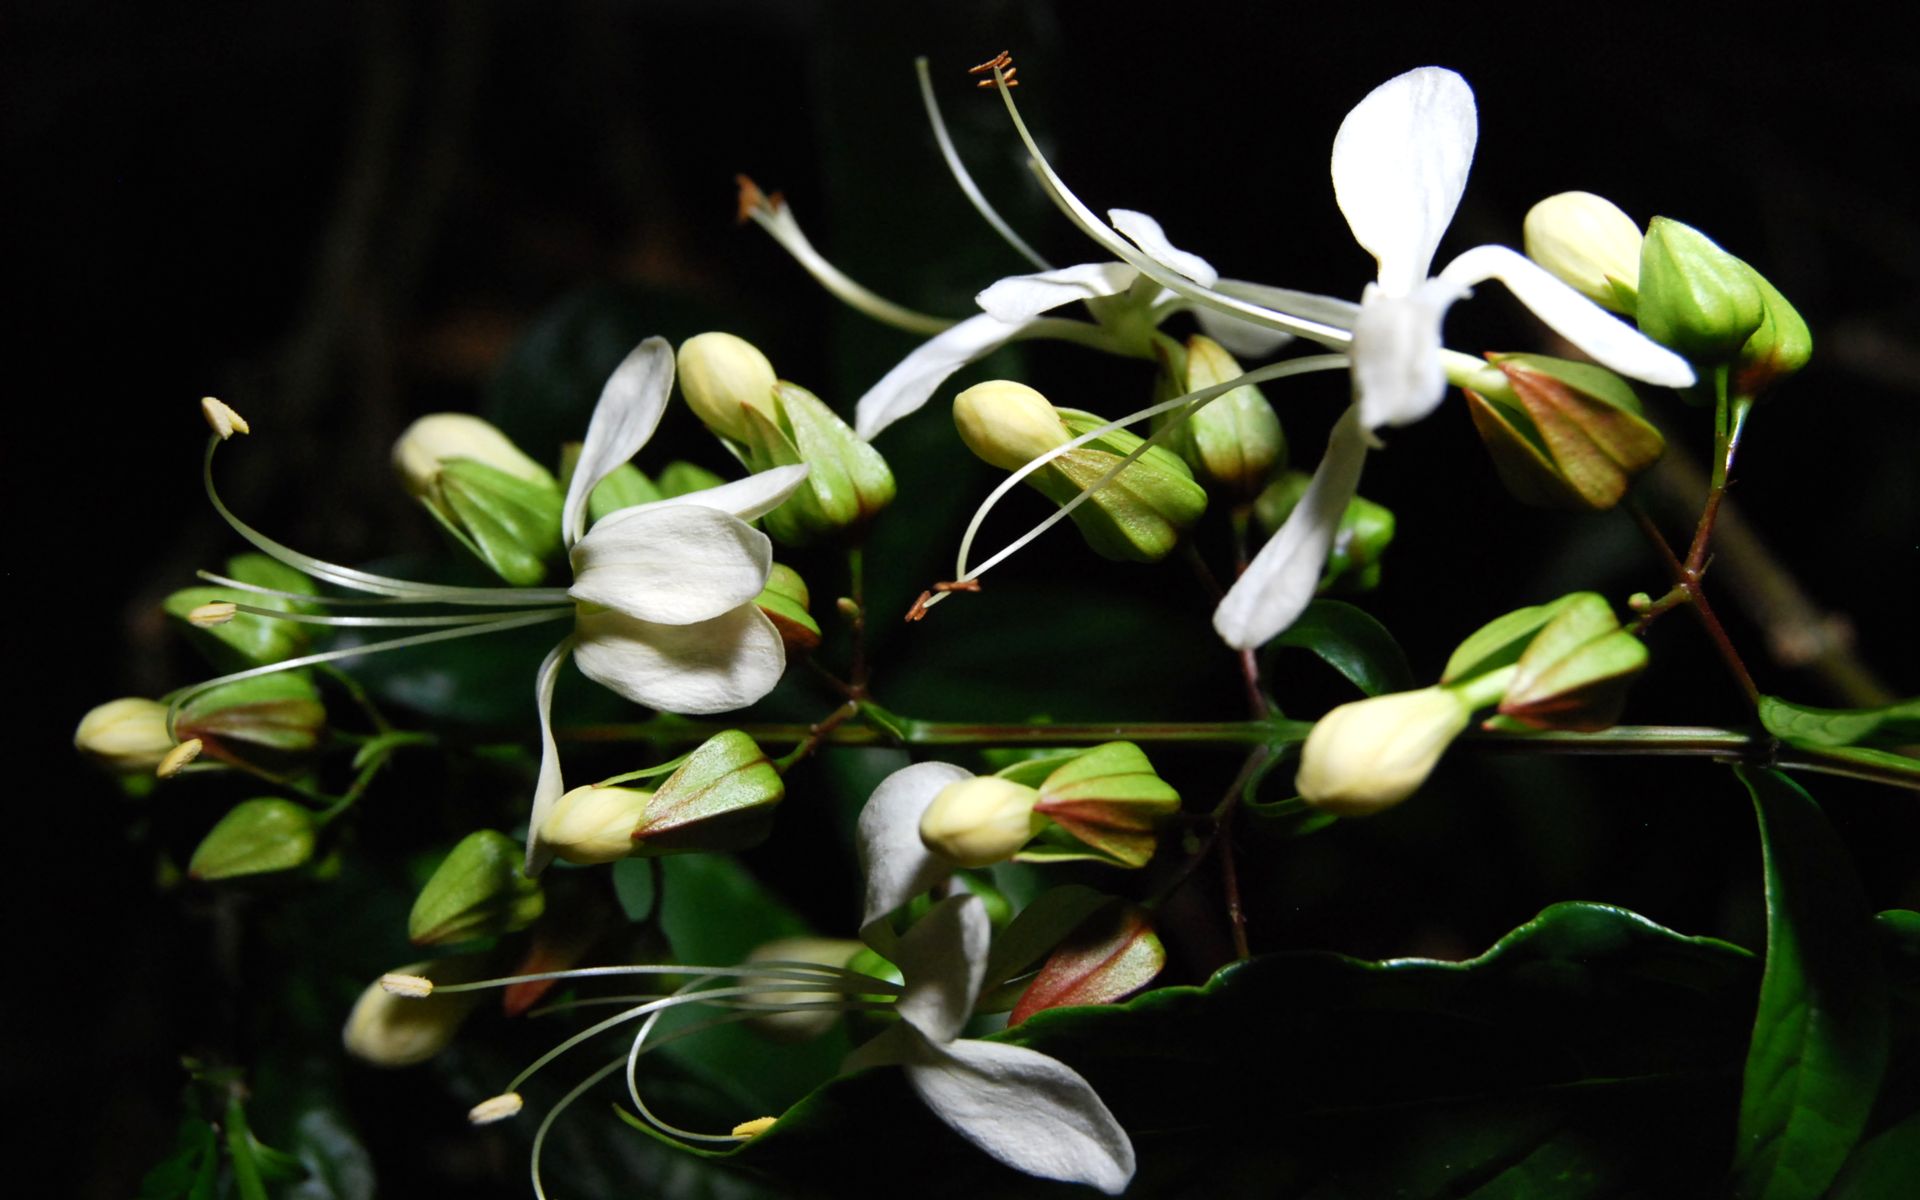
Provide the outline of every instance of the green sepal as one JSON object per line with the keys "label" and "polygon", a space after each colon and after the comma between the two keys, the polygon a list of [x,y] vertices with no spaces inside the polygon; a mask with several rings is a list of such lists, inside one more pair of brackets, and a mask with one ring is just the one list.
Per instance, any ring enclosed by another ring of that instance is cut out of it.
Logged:
{"label": "green sepal", "polygon": [[[558,555],[561,548],[561,513],[564,497],[552,480],[529,481],[472,459],[454,458],[442,461],[434,489],[447,508],[443,523],[498,576],[516,586],[531,586],[545,579],[547,560]],[[430,512],[441,516],[441,508],[422,498]]]}
{"label": "green sepal", "polygon": [[801,546],[864,524],[894,498],[896,484],[884,458],[828,407],[803,388],[783,381],[774,390],[780,420],[777,424],[751,405],[742,408],[753,433],[748,448],[748,462],[756,473],[777,466],[803,464],[810,469],[806,480],[787,501],[762,518],[768,533],[784,545]]}
{"label": "green sepal", "polygon": [[[186,621],[189,613],[202,605],[220,602],[236,603],[279,612],[307,611],[312,607],[296,601],[219,586],[203,585],[178,590],[168,595],[161,606],[168,615],[178,619],[190,638],[221,670],[236,670],[275,663],[307,653],[311,643],[305,628],[301,624],[245,612],[236,613],[230,620],[214,626],[198,627]],[[280,588],[279,581],[260,585]],[[240,559],[229,562],[230,571]]]}
{"label": "green sepal", "polygon": [[[1119,561],[1156,562],[1172,552],[1184,531],[1192,526],[1206,509],[1207,495],[1178,456],[1157,444],[1076,507],[1070,515],[1091,549],[1101,556]],[[1144,442],[1144,438],[1116,429],[1058,457],[1029,476],[1027,481],[1057,504],[1064,505],[1101,479]],[[1106,419],[1079,410],[1055,409],[1065,426],[1076,437],[1107,423]]]}
{"label": "green sepal", "polygon": [[[1021,910],[991,944],[983,975],[982,994],[986,995],[1033,966],[1096,911],[1110,902],[1112,897],[1083,885],[1069,884],[1048,889]],[[1008,1009],[1018,1000],[1016,994],[1005,999]],[[982,1006],[978,1011],[997,1011]]]}
{"label": "green sepal", "polygon": [[[1141,748],[1130,742],[1111,742],[1076,755],[1053,770],[1039,786],[1040,797],[1032,810],[1068,833],[1101,860],[1125,867],[1145,866],[1157,849],[1159,825],[1179,807],[1179,793],[1158,776]],[[1024,849],[1017,858],[1032,861],[1060,861],[1061,851],[1078,852],[1044,838],[1035,856]]]}
{"label": "green sepal", "polygon": [[1535,635],[1577,597],[1574,593],[1543,604],[1519,609],[1496,618],[1473,633],[1456,648],[1446,664],[1440,683],[1450,685],[1517,663]]}
{"label": "green sepal", "polygon": [[409,915],[408,937],[416,945],[440,944],[501,935],[526,928],[544,912],[545,898],[540,882],[523,874],[524,849],[520,843],[494,830],[482,829],[469,834],[453,848],[418,894]]}
{"label": "green sepal", "polygon": [[1627,687],[1649,661],[1645,644],[1621,627],[1610,606],[1598,593],[1584,592],[1564,597],[1562,609],[1536,634],[1520,657],[1499,706],[1500,715],[1537,729],[1601,730],[1615,723],[1625,702]]}
{"label": "green sepal", "polygon": [[1858,709],[1828,709],[1796,704],[1771,696],[1761,696],[1757,711],[1763,727],[1771,734],[1791,744],[1804,747],[1827,748],[1862,745],[1894,747],[1920,744],[1920,696],[1883,706]]}
{"label": "green sepal", "polygon": [[1150,913],[1137,904],[1115,903],[1105,912],[1091,917],[1052,953],[1009,1014],[1009,1025],[1018,1025],[1037,1012],[1056,1007],[1112,1004],[1146,987],[1166,967],[1167,954],[1152,925]]}
{"label": "green sepal", "polygon": [[[318,597],[319,591],[313,579],[297,569],[265,554],[249,552],[231,557],[227,561],[227,575],[234,580],[251,585],[307,597]],[[313,613],[323,611],[322,606],[289,597],[285,599],[290,611]]]}
{"label": "green sepal", "polygon": [[657,476],[655,484],[663,498],[671,499],[716,487],[726,482],[721,476],[707,469],[683,460],[676,460],[669,463]]}
{"label": "green sepal", "polygon": [[776,562],[772,567],[766,586],[753,603],[774,623],[789,651],[811,650],[819,645],[822,638],[821,628],[808,611],[810,593],[802,577],[790,567]]}
{"label": "green sepal", "polygon": [[1697,230],[1669,218],[1654,217],[1643,240],[1636,317],[1642,333],[1700,365],[1719,365],[1731,362],[1762,323],[1765,313],[1762,295],[1750,268]]}
{"label": "green sepal", "polygon": [[1625,381],[1604,368],[1537,355],[1505,354],[1488,356],[1507,376],[1520,407],[1470,392],[1470,412],[1504,484],[1519,500],[1540,506],[1600,511],[1614,507],[1624,496],[1633,476],[1650,466],[1664,451],[1664,437],[1642,416],[1639,401]]}
{"label": "green sepal", "polygon": [[739,731],[729,731],[713,736],[687,756],[686,761],[660,785],[647,804],[641,824],[633,831],[635,856],[648,857],[685,852],[735,850],[759,844],[770,829],[774,809],[784,797],[784,785],[779,773],[751,737]]}
{"label": "green sepal", "polygon": [[657,502],[666,498],[659,487],[632,463],[622,463],[611,471],[590,493],[588,504],[589,525],[616,511],[641,504]]}
{"label": "green sepal", "polygon": [[[1324,591],[1335,587],[1366,592],[1379,584],[1384,554],[1396,532],[1396,518],[1388,508],[1356,495],[1343,510],[1317,590]],[[1312,479],[1304,472],[1288,471],[1268,485],[1255,501],[1255,518],[1269,534],[1278,530],[1301,500]]]}
{"label": "green sepal", "polygon": [[313,853],[317,828],[312,812],[290,800],[274,797],[250,799],[234,807],[205,835],[189,861],[188,876],[203,881],[289,870],[309,861]]}
{"label": "green sepal", "polygon": [[173,727],[179,740],[198,736],[217,752],[219,746],[242,742],[278,751],[297,753],[315,748],[326,725],[326,711],[313,684],[305,671],[283,671],[224,684],[198,694],[181,707]]}
{"label": "green sepal", "polygon": [[[1281,424],[1270,403],[1256,385],[1243,385],[1215,398],[1172,430],[1161,444],[1179,456],[1189,466],[1198,482],[1244,500],[1257,495],[1273,467],[1284,460],[1286,446]],[[1155,340],[1165,375],[1174,381],[1174,396],[1224,383],[1244,373],[1239,363],[1217,341],[1195,334],[1182,350],[1164,339]],[[1175,414],[1170,412],[1156,418],[1155,429],[1164,426]]]}

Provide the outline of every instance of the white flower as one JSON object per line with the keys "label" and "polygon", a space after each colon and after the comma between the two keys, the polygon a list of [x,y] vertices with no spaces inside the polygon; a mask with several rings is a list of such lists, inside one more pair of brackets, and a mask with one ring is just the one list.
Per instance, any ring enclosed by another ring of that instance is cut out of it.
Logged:
{"label": "white flower", "polygon": [[956,1132],[999,1161],[1033,1176],[1088,1184],[1112,1195],[1124,1191],[1135,1171],[1135,1155],[1128,1136],[1084,1078],[1060,1061],[1025,1047],[960,1037],[983,983],[991,932],[983,902],[971,895],[944,899],[898,939],[884,938],[884,952],[901,970],[904,988],[894,1008],[901,1021],[850,1055],[845,1070],[899,1064],[913,1089],[933,1113]]}

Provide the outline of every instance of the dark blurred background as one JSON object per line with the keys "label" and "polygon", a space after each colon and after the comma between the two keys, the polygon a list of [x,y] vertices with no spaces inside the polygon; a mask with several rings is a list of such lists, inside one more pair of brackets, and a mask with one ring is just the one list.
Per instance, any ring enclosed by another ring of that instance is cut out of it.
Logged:
{"label": "dark blurred background", "polygon": [[[1131,13],[1096,3],[447,2],[10,4],[1,18],[15,423],[5,447],[11,526],[9,643],[35,768],[14,791],[17,889],[6,1027],[15,1101],[34,1109],[8,1136],[59,1143],[81,1196],[126,1196],[172,1137],[181,1053],[218,1042],[232,1005],[203,968],[227,930],[202,906],[154,896],[152,839],[196,837],[211,816],[172,829],[70,758],[71,727],[88,706],[122,694],[158,695],[202,672],[157,611],[159,599],[239,548],[199,493],[200,395],[226,398],[257,430],[221,463],[228,501],[286,542],[342,563],[436,548],[439,536],[389,478],[387,447],[415,415],[448,408],[494,412],[531,448],[577,433],[594,393],[541,374],[550,347],[728,327],[844,411],[914,340],[840,309],[756,229],[734,225],[734,173],[783,191],[816,244],[857,279],[904,303],[961,316],[980,286],[1026,268],[976,220],[946,176],[920,112],[911,59],[925,53],[963,153],[1002,211],[1056,263],[1096,258],[1031,185],[997,99],[974,92],[964,68],[1009,47],[1021,67],[1023,109],[1066,178],[1092,206],[1141,208],[1230,275],[1355,296],[1372,271],[1333,206],[1326,154],[1342,114],[1387,76],[1431,62],[1465,73],[1480,99],[1481,136],[1472,182],[1441,256],[1487,241],[1515,242],[1530,203],[1561,189],[1599,190],[1639,219],[1666,214],[1697,226],[1768,274],[1813,326],[1816,360],[1755,417],[1734,504],[1752,544],[1724,549],[1719,601],[1765,690],[1836,706],[1915,691],[1920,215],[1912,200],[1917,81],[1889,6],[1808,5],[1778,24],[1750,6],[1441,6],[1367,11],[1201,0]],[[1745,800],[1716,767],[1489,763],[1464,755],[1406,812],[1251,875],[1258,945],[1465,956],[1553,899],[1617,900],[1680,929],[1758,941],[1757,853]],[[937,404],[878,443],[892,457],[942,468],[902,478],[902,505],[921,517],[874,554],[881,694],[917,716],[962,717],[976,703],[1064,718],[1236,716],[1233,664],[1206,641],[1203,598],[1135,603],[1159,577],[1094,564],[1066,533],[905,635],[889,616],[947,569],[956,530],[993,478],[964,455]],[[1384,586],[1363,603],[1400,635],[1423,678],[1487,616],[1581,586],[1621,597],[1663,583],[1627,520],[1519,510],[1498,488],[1461,405],[1450,403],[1375,458],[1362,490],[1401,515]],[[1813,786],[1858,854],[1875,907],[1916,906],[1914,796],[1816,779]],[[1742,709],[1687,617],[1663,621],[1629,720],[1739,723]],[[1139,368],[1044,346],[1016,363],[1057,401],[1117,414],[1145,402]],[[1019,622],[1068,603],[1119,631],[1102,656],[1033,670]],[[1464,349],[1546,349],[1526,313],[1492,285],[1449,319],[1449,343]],[[1308,468],[1342,397],[1327,381],[1272,395]],[[1345,696],[1319,666],[1276,681],[1288,710],[1308,715]],[[1681,458],[1700,459],[1711,419],[1675,406],[1656,410]],[[1697,499],[1671,470],[1646,486],[1677,540]],[[661,446],[720,468],[725,462],[685,412],[672,414]],[[1738,580],[1795,581],[1804,602],[1754,613]],[[1043,511],[1030,496],[988,526],[994,545]],[[383,1179],[433,1180],[432,1170],[381,1160]],[[542,385],[555,392],[550,413],[524,403]]]}

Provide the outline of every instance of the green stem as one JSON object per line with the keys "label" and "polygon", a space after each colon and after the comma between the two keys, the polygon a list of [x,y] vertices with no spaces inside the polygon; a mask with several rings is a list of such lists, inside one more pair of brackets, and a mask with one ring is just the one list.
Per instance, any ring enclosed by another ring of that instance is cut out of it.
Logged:
{"label": "green stem", "polygon": [[242,1200],[267,1200],[267,1192],[261,1172],[253,1151],[253,1145],[242,1102],[237,1093],[229,1096],[224,1120],[228,1153],[233,1169],[235,1189]]}

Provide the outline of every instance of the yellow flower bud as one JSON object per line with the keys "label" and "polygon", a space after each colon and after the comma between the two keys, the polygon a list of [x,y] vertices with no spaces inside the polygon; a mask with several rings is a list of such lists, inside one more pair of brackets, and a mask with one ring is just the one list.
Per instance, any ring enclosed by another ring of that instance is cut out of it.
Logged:
{"label": "yellow flower bud", "polygon": [[1396,805],[1412,794],[1426,779],[1451,741],[1467,726],[1472,712],[1468,704],[1453,692],[1438,686],[1378,696],[1336,707],[1320,719],[1306,739],[1295,785],[1310,804],[1342,816],[1366,816]]}
{"label": "yellow flower bud", "polygon": [[1638,284],[1643,235],[1633,220],[1610,201],[1589,192],[1560,192],[1537,203],[1525,217],[1523,232],[1526,254],[1552,274],[1606,309],[1631,315]]}
{"label": "yellow flower bud", "polygon": [[1071,439],[1070,433],[1046,398],[1035,389],[1013,381],[998,380],[979,384],[960,393],[954,400],[953,416],[960,436],[974,454],[991,465],[1013,471]]}
{"label": "yellow flower bud", "polygon": [[1032,812],[1039,798],[1038,790],[996,777],[977,777],[950,784],[940,792],[922,815],[920,832],[923,843],[934,852],[963,867],[979,868],[1010,859],[1036,833],[1039,823]]}
{"label": "yellow flower bud", "polygon": [[[863,943],[850,940],[795,936],[763,944],[748,954],[747,962],[803,962],[842,969],[865,948]],[[748,1023],[761,1033],[780,1041],[795,1042],[808,1040],[826,1032],[839,1019],[840,1013],[824,1008],[772,1012],[757,1015]],[[757,1004],[775,1007],[834,1002],[841,999],[843,994],[837,991],[805,990],[796,985],[796,990],[758,994],[753,998]],[[787,982],[786,978],[771,976],[744,976],[741,981],[743,985],[764,985]]]}
{"label": "yellow flower bud", "polygon": [[630,855],[635,847],[633,833],[642,823],[653,792],[636,789],[590,785],[570,790],[557,801],[540,826],[539,839],[559,857],[577,864],[596,864],[612,862]]}
{"label": "yellow flower bud", "polygon": [[555,486],[551,473],[513,444],[499,429],[478,417],[457,413],[434,413],[420,418],[410,425],[394,443],[391,459],[410,493],[432,499],[445,462],[454,459],[472,460],[510,476],[533,483]]}
{"label": "yellow flower bud", "polygon": [[778,379],[770,362],[755,346],[740,337],[724,332],[705,332],[682,343],[676,357],[680,384],[689,406],[710,431],[743,444],[751,440],[752,428],[743,406],[750,406],[777,422],[773,391]]}
{"label": "yellow flower bud", "polygon": [[74,741],[76,748],[118,771],[141,772],[155,769],[174,747],[174,742],[167,729],[167,706],[149,699],[126,696],[97,706],[84,715],[75,732]]}

